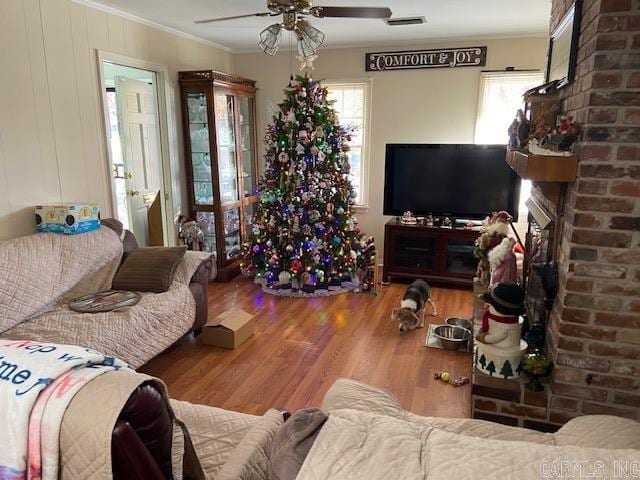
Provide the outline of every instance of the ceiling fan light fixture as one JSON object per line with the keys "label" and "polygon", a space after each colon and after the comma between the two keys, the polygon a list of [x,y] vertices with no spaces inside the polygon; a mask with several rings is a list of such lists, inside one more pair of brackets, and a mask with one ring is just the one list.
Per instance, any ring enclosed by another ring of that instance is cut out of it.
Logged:
{"label": "ceiling fan light fixture", "polygon": [[323,43],[325,38],[325,34],[319,30],[307,23],[300,22],[296,31],[298,38],[298,50],[301,55],[306,58],[312,56]]}
{"label": "ceiling fan light fixture", "polygon": [[262,49],[264,53],[271,55],[275,55],[277,53],[278,49],[281,39],[281,32],[282,28],[280,24],[276,23],[271,25],[265,29],[260,33],[260,41],[258,45]]}

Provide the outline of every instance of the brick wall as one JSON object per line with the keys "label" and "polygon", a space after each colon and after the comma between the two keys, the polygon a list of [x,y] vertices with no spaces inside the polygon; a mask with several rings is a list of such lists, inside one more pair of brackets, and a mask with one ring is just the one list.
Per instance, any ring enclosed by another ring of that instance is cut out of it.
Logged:
{"label": "brick wall", "polygon": [[[569,186],[564,205],[559,213],[565,214],[559,254],[561,288],[551,316],[548,341],[555,365],[549,396],[549,417],[567,419],[580,414],[611,414],[640,419],[640,0],[584,0],[576,81],[562,92],[563,111],[573,115],[585,128],[583,139],[577,148],[580,160],[578,180]],[[553,0],[551,29],[555,28],[572,2],[565,0]]]}

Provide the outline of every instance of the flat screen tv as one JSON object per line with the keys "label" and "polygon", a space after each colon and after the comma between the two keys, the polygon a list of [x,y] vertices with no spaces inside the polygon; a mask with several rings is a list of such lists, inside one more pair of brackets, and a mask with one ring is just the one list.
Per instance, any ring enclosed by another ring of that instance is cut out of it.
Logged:
{"label": "flat screen tv", "polygon": [[385,172],[384,215],[400,215],[409,210],[418,216],[425,216],[429,214],[465,219],[481,219],[494,211],[506,210],[517,219],[518,211],[520,182],[519,178],[505,162],[506,146],[500,145],[426,144],[386,144]]}

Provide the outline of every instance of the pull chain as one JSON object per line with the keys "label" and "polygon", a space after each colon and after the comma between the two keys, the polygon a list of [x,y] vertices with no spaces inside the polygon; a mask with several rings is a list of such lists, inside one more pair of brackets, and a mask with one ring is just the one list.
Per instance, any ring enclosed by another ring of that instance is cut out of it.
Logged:
{"label": "pull chain", "polygon": [[289,30],[289,59],[290,81],[290,86],[292,83],[294,78],[293,73],[293,32]]}

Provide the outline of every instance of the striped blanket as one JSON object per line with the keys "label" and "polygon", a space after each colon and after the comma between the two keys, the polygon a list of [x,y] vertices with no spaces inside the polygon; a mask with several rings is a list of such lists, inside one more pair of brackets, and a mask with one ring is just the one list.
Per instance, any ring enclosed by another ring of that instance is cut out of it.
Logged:
{"label": "striped blanket", "polygon": [[0,480],[45,479],[58,479],[60,426],[67,406],[77,392],[91,380],[105,372],[131,367],[117,359],[83,347],[35,342],[22,340],[16,341],[0,339],[0,433]]}

